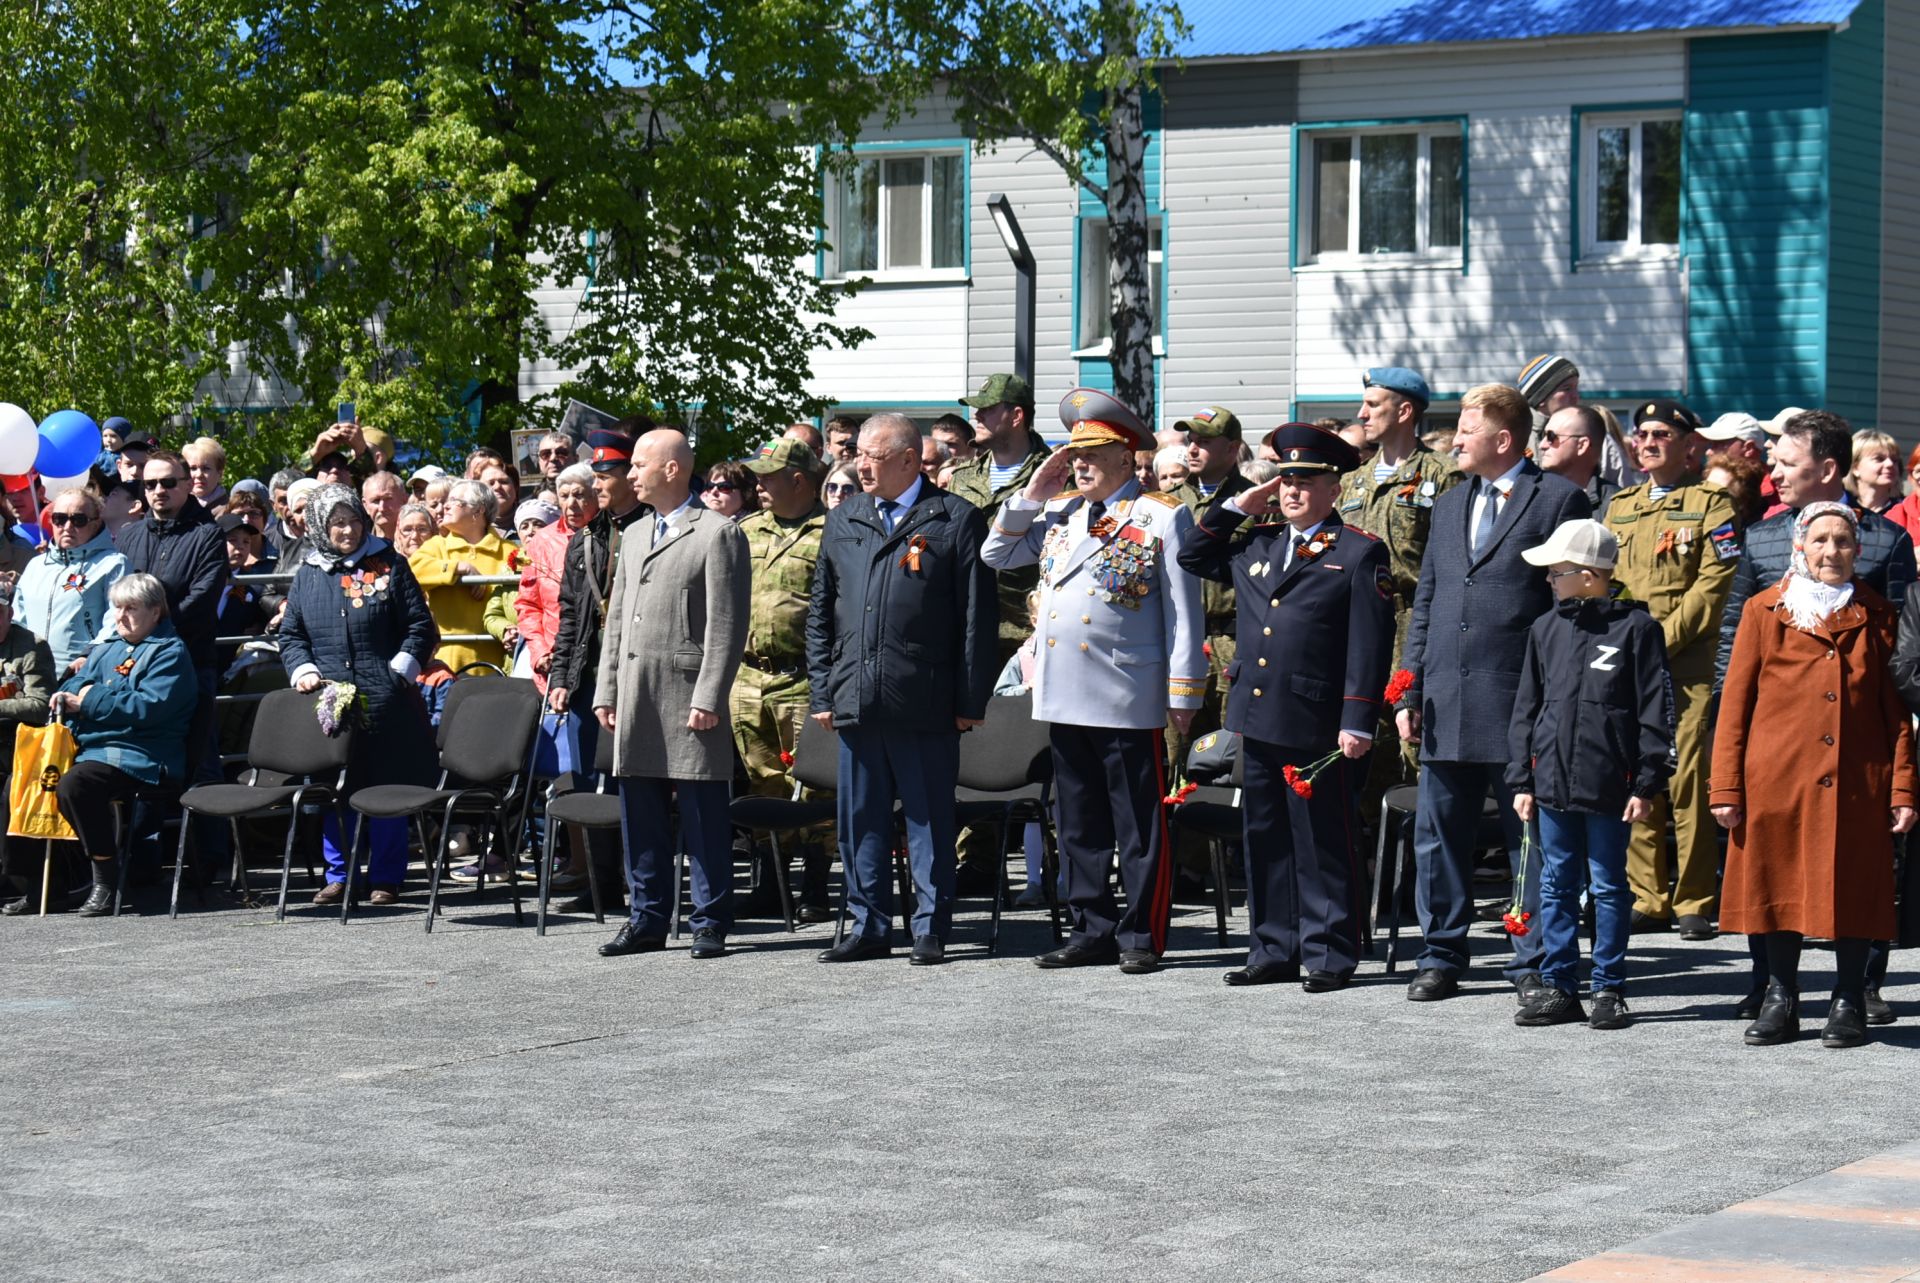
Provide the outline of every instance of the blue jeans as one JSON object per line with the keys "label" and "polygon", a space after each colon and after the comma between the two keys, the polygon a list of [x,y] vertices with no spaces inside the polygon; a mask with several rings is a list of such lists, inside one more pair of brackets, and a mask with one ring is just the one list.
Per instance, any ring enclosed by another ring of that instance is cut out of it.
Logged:
{"label": "blue jeans", "polygon": [[1580,897],[1584,877],[1589,882],[1595,912],[1595,930],[1590,991],[1609,989],[1624,992],[1624,965],[1634,898],[1626,880],[1626,856],[1631,824],[1616,816],[1557,810],[1540,805],[1537,809],[1541,848],[1541,881],[1538,924],[1544,951],[1540,973],[1545,984],[1568,993],[1578,993]]}
{"label": "blue jeans", "polygon": [[409,860],[409,842],[408,825],[405,819],[366,819],[351,813],[344,840],[336,813],[330,808],[323,812],[323,855],[328,883],[345,882],[347,870],[347,853],[358,840],[359,823],[366,822],[368,826],[366,874],[364,880],[356,873],[356,886],[397,886],[403,884]]}

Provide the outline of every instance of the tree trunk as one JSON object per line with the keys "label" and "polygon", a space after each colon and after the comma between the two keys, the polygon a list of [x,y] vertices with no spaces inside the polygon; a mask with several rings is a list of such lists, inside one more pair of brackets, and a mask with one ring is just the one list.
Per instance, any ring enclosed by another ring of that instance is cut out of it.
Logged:
{"label": "tree trunk", "polygon": [[1111,359],[1116,397],[1133,409],[1150,428],[1155,427],[1155,374],[1152,344],[1154,317],[1150,285],[1148,212],[1146,204],[1142,94],[1136,77],[1114,93],[1106,134],[1107,171],[1106,196],[1110,247]]}

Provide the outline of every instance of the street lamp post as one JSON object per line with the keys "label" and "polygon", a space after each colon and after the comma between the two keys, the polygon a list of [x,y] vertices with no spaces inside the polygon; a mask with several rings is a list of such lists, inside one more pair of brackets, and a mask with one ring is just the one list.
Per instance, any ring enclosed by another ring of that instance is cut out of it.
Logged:
{"label": "street lamp post", "polygon": [[1001,240],[1013,263],[1016,273],[1014,343],[1014,371],[1032,387],[1034,375],[1036,286],[1035,261],[1007,195],[1000,193],[988,197],[987,207]]}

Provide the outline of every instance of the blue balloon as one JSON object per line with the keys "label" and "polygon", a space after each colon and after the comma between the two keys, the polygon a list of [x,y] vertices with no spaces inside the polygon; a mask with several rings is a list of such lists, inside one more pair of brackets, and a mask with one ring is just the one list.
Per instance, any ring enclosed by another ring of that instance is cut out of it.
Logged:
{"label": "blue balloon", "polygon": [[99,454],[102,444],[100,429],[90,417],[76,410],[62,410],[49,415],[39,426],[40,443],[34,466],[35,471],[45,476],[64,477],[75,476],[87,470]]}

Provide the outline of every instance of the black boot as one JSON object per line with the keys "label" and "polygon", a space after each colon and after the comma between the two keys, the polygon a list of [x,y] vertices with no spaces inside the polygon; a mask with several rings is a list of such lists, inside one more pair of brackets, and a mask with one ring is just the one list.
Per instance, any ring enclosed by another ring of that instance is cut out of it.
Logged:
{"label": "black boot", "polygon": [[88,896],[77,912],[80,917],[106,916],[112,912],[118,874],[118,860],[113,858],[91,860],[92,885]]}
{"label": "black boot", "polygon": [[1837,992],[1831,998],[1829,1016],[1821,1036],[1822,1046],[1831,1049],[1858,1047],[1867,1041],[1864,1005],[1859,994],[1845,994]]}
{"label": "black boot", "polygon": [[1745,1031],[1744,1040],[1748,1045],[1761,1046],[1777,1045],[1794,1040],[1798,1035],[1798,992],[1789,989],[1778,979],[1770,979],[1758,1017]]}

